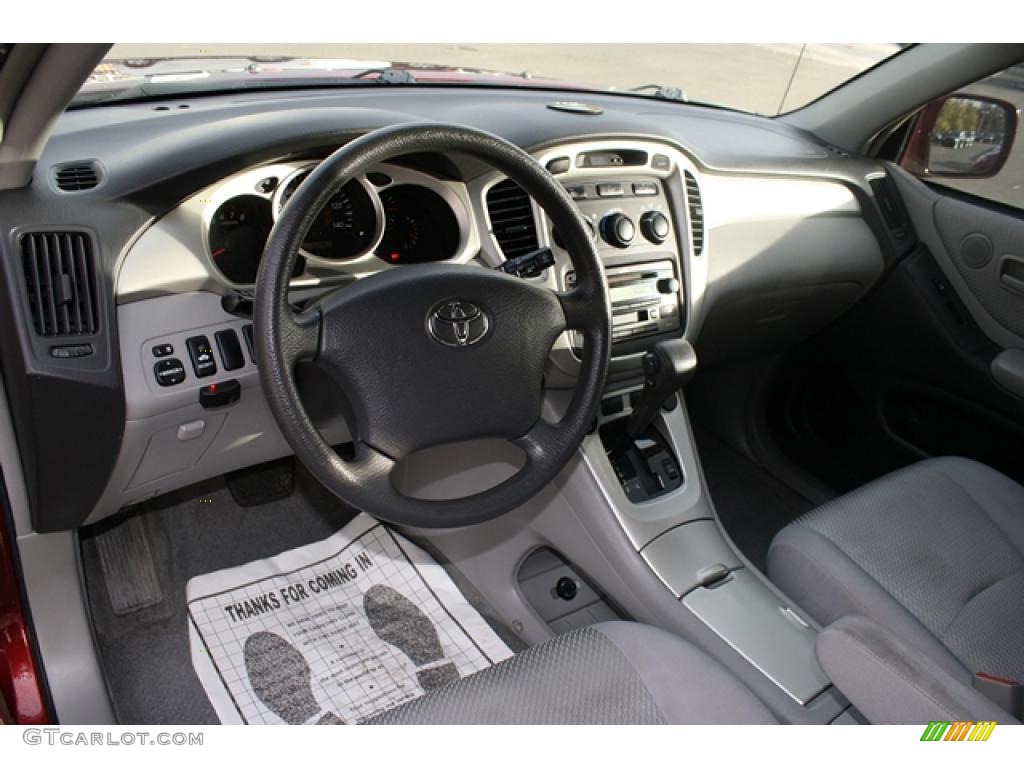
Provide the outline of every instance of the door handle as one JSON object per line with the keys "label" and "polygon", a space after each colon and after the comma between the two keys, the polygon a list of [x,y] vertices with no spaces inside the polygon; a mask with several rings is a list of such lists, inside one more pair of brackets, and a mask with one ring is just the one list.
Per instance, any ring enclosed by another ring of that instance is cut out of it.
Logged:
{"label": "door handle", "polygon": [[1007,255],[1002,258],[1000,265],[999,278],[1004,288],[1016,293],[1024,295],[1024,260],[1013,256]]}

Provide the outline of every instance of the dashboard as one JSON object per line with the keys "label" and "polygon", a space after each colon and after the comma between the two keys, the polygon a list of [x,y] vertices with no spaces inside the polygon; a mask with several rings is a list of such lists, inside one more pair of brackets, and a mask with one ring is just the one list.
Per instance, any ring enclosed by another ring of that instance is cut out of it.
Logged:
{"label": "dashboard", "polygon": [[[620,389],[641,378],[640,355],[657,338],[685,336],[706,362],[777,352],[822,328],[862,297],[907,244],[888,230],[873,197],[871,181],[885,178],[885,167],[863,158],[840,156],[797,131],[761,118],[606,94],[586,96],[599,111],[586,114],[550,109],[567,94],[462,88],[424,92],[411,89],[196,98],[186,111],[141,104],[81,110],[62,117],[40,163],[46,170],[28,189],[2,193],[0,221],[10,235],[2,242],[10,315],[4,347],[28,373],[7,383],[37,409],[18,434],[36,447],[37,530],[56,530],[102,519],[121,508],[195,482],[288,454],[259,387],[250,321],[225,310],[225,294],[252,295],[265,243],[278,216],[317,163],[337,147],[375,127],[416,120],[463,122],[501,135],[529,151],[564,187],[580,208],[603,263],[612,300],[613,349],[607,386]],[[434,261],[494,268],[537,249],[550,248],[554,264],[530,280],[554,290],[570,289],[575,278],[570,259],[545,214],[513,181],[471,159],[457,156],[397,157],[350,181],[331,198],[311,224],[292,276],[292,300],[299,304],[379,272]],[[93,331],[70,338],[42,333],[33,321],[47,297],[33,292],[26,244],[52,236],[81,250],[93,269],[76,288],[96,301]],[[300,387],[314,421],[333,445],[351,439],[337,403],[344,398],[310,372],[300,372]],[[544,384],[553,391],[572,387],[580,357],[579,341],[567,332],[553,346]],[[99,180],[93,189],[68,193],[57,187],[50,169],[90,165]],[[68,483],[54,482],[53,466],[63,469]]]}

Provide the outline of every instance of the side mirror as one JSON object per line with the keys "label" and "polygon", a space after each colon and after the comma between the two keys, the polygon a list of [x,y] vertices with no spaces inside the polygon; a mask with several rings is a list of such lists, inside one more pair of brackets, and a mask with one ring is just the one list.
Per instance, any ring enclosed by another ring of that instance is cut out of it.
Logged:
{"label": "side mirror", "polygon": [[1001,170],[1012,148],[1018,121],[1016,108],[1007,102],[989,97],[960,94],[955,94],[934,101],[922,108],[915,119],[910,137],[899,164],[912,173],[922,177],[963,178],[989,178]]}

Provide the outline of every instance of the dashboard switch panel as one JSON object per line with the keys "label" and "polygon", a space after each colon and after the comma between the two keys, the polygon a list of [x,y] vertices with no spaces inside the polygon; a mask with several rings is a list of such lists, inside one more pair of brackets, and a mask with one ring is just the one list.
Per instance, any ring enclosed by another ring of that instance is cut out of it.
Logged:
{"label": "dashboard switch panel", "polygon": [[236,370],[243,367],[245,363],[238,337],[234,329],[230,328],[215,332],[215,338],[224,370],[229,371]]}
{"label": "dashboard switch panel", "polygon": [[157,382],[164,387],[176,385],[184,381],[185,377],[185,369],[181,361],[176,358],[171,358],[157,362],[154,366],[154,371]]}
{"label": "dashboard switch panel", "polygon": [[213,375],[217,372],[217,367],[214,359],[213,350],[206,335],[190,337],[185,341],[189,352],[196,377],[201,378]]}

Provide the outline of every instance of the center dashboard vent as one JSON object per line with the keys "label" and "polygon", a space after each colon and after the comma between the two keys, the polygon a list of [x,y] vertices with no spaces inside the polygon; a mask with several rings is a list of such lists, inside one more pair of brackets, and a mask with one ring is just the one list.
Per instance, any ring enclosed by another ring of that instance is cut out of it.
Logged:
{"label": "center dashboard vent", "polygon": [[59,166],[54,171],[54,179],[57,187],[64,192],[75,192],[88,190],[96,187],[100,181],[100,172],[98,166],[90,161]]}
{"label": "center dashboard vent", "polygon": [[509,178],[489,188],[486,198],[487,207],[493,234],[506,259],[511,259],[538,249],[537,229],[530,197],[520,186]]}
{"label": "center dashboard vent", "polygon": [[36,333],[43,337],[77,336],[97,333],[97,319],[96,286],[92,240],[80,232],[27,233],[20,239],[26,292],[31,316]]}
{"label": "center dashboard vent", "polygon": [[699,186],[694,176],[690,172],[684,171],[692,240],[694,254],[698,256],[702,254],[704,243],[704,214]]}

